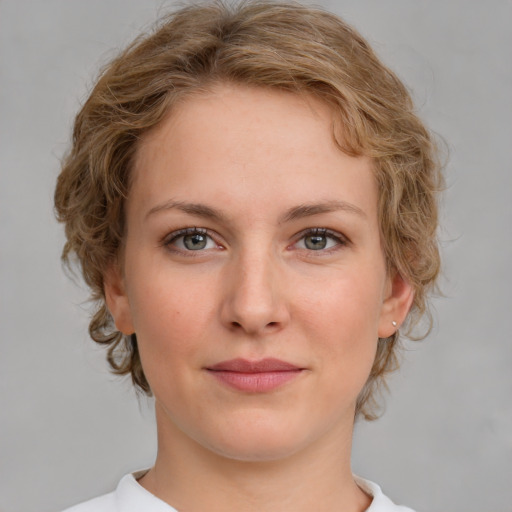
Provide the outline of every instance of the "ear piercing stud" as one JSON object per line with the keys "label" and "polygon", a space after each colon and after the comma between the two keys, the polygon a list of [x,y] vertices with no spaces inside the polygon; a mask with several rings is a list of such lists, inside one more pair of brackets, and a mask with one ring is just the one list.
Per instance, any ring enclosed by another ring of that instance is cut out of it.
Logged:
{"label": "ear piercing stud", "polygon": [[392,323],[393,327],[397,327],[397,322],[393,320],[391,323]]}

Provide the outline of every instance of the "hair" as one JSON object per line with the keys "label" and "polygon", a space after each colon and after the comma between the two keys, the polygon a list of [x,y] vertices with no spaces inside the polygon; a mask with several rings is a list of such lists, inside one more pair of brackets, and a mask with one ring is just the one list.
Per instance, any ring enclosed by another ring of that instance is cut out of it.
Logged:
{"label": "hair", "polygon": [[[420,318],[426,317],[428,328],[432,323],[427,298],[434,289],[440,266],[437,236],[437,196],[443,185],[434,139],[416,115],[410,95],[397,76],[381,63],[366,41],[352,28],[336,16],[323,10],[298,4],[256,0],[229,5],[222,1],[188,6],[161,18],[150,32],[139,37],[104,68],[93,90],[76,117],[71,148],[64,158],[55,193],[55,207],[58,220],[64,223],[67,240],[61,258],[69,266],[76,258],[96,308],[89,325],[90,336],[97,342],[108,347],[107,358],[113,371],[118,374],[130,374],[136,387],[149,395],[151,391],[142,368],[135,335],[124,335],[117,330],[105,303],[104,276],[108,267],[120,258],[125,228],[124,204],[129,191],[131,169],[140,138],[165,118],[176,103],[194,92],[203,91],[221,82],[271,88],[315,96],[331,107],[335,117],[333,135],[341,151],[354,156],[364,155],[371,158],[379,191],[378,210],[383,249],[389,270],[398,272],[414,288],[414,301],[402,333],[409,335]],[[375,420],[379,404],[376,395],[385,386],[385,376],[398,367],[399,335],[398,330],[392,337],[379,340],[375,360],[368,380],[358,399],[355,414]]]}

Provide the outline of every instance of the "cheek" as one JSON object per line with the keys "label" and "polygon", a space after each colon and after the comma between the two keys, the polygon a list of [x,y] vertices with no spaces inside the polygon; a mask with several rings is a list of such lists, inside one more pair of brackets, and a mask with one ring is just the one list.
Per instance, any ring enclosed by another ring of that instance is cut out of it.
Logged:
{"label": "cheek", "polygon": [[343,371],[345,385],[358,387],[364,385],[374,360],[378,339],[378,325],[380,314],[380,289],[374,284],[380,282],[376,279],[363,279],[351,276],[334,280],[332,279],[315,288],[313,293],[310,287],[302,293],[301,307],[302,313],[298,313],[309,338],[314,340],[313,347],[318,359],[318,364],[331,374]]}
{"label": "cheek", "polygon": [[303,287],[297,290],[297,302],[300,306],[302,311],[300,315],[308,325],[319,330],[336,330],[341,334],[366,335],[377,339],[378,325],[382,304],[382,291],[379,276],[368,274],[354,272],[344,275],[340,272],[339,278],[332,275],[325,279],[319,280],[313,286],[309,283],[304,283]]}
{"label": "cheek", "polygon": [[158,368],[163,370],[173,366],[175,371],[179,369],[179,362],[186,357],[193,360],[203,343],[207,331],[206,327],[211,321],[213,314],[211,306],[213,301],[207,300],[205,287],[201,285],[195,286],[193,281],[176,275],[172,278],[163,279],[162,276],[141,275],[135,288],[138,292],[130,296],[130,301],[134,324],[144,369],[149,379],[152,379],[150,374]]}

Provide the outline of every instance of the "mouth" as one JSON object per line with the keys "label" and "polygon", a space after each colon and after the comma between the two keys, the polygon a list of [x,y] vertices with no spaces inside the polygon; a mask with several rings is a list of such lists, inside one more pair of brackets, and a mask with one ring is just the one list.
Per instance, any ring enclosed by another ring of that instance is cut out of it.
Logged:
{"label": "mouth", "polygon": [[272,358],[267,358],[257,361],[250,361],[243,359],[235,359],[221,362],[209,367],[205,368],[211,375],[223,384],[236,390],[251,393],[263,393],[272,391],[297,378],[305,369],[284,361]]}

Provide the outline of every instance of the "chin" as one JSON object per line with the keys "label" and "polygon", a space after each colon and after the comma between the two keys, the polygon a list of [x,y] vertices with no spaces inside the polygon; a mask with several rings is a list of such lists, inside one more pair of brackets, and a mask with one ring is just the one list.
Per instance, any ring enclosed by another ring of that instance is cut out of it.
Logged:
{"label": "chin", "polygon": [[313,442],[311,431],[308,436],[306,432],[277,422],[277,426],[268,422],[253,422],[249,421],[234,426],[228,431],[221,430],[217,436],[209,436],[209,440],[203,439],[202,445],[219,456],[229,459],[247,462],[262,462],[282,460],[292,456]]}
{"label": "chin", "polygon": [[263,440],[263,442],[250,442],[244,443],[239,440],[235,443],[226,443],[207,446],[209,449],[221,457],[242,462],[268,462],[282,460],[291,456],[300,451],[301,446],[299,446],[295,443],[289,443],[289,440],[285,443],[275,439],[270,440]]}

